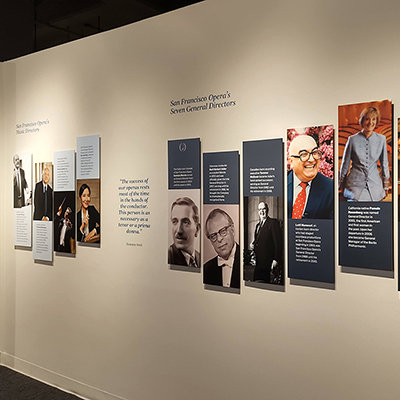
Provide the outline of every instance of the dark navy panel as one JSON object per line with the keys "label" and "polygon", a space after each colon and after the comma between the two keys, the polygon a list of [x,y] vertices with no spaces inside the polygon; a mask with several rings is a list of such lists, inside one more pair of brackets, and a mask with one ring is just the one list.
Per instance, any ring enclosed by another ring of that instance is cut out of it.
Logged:
{"label": "dark navy panel", "polygon": [[168,189],[200,189],[201,182],[200,157],[200,138],[195,138],[193,139],[185,139],[168,141]]}
{"label": "dark navy panel", "polygon": [[343,266],[389,271],[393,270],[393,249],[392,206],[392,202],[339,202],[339,264]]}
{"label": "dark navy panel", "polygon": [[268,139],[264,140],[243,142],[243,186],[244,196],[283,196],[283,143],[282,139]]}
{"label": "dark navy panel", "polygon": [[288,274],[289,278],[331,283],[335,283],[334,254],[334,229],[333,220],[309,219],[288,219],[288,257]]}
{"label": "dark navy panel", "polygon": [[239,204],[239,152],[237,151],[228,152],[206,153],[203,156],[203,173],[204,192],[203,204]]}

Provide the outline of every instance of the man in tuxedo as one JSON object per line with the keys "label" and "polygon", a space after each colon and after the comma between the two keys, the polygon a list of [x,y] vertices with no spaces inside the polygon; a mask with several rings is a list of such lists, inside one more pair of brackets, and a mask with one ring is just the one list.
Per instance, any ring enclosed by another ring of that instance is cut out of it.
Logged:
{"label": "man in tuxedo", "polygon": [[46,167],[43,171],[42,176],[42,180],[36,184],[35,188],[34,203],[34,214],[33,219],[35,220],[52,221],[52,198],[53,193],[52,189],[49,184],[50,176],[50,170]]}
{"label": "man in tuxedo", "polygon": [[14,194],[14,208],[20,208],[26,205],[25,198],[25,190],[29,188],[25,177],[25,171],[21,168],[20,163],[21,165],[20,159],[18,154],[15,154],[13,158],[14,168],[13,172]]}
{"label": "man in tuxedo", "polygon": [[208,216],[205,224],[206,236],[210,241],[216,252],[217,256],[209,260],[204,266],[204,284],[217,285],[227,287],[240,288],[240,250],[239,246],[235,241],[234,224],[232,218],[223,210],[216,208],[211,211]]}
{"label": "man in tuxedo", "polygon": [[334,193],[333,180],[330,179],[318,172],[322,153],[319,149],[315,141],[310,135],[300,135],[293,139],[289,147],[289,159],[292,169],[289,173],[287,181],[288,185],[288,218],[297,219],[305,218],[310,219],[333,219]]}
{"label": "man in tuxedo", "polygon": [[174,243],[168,248],[168,263],[172,265],[181,265],[196,268],[200,268],[200,253],[195,248],[195,239],[198,235],[200,230],[200,224],[198,207],[196,205],[193,200],[187,197],[177,198],[172,204],[171,209],[171,214],[172,234]]}
{"label": "man in tuxedo", "polygon": [[62,215],[62,205],[60,205],[59,209],[55,217],[58,224],[56,233],[57,231],[55,246],[56,251],[60,252],[71,253],[73,252],[71,246],[71,241],[75,241],[75,236],[73,227],[73,223],[71,221],[72,211],[70,207],[67,208],[63,216]]}
{"label": "man in tuxedo", "polygon": [[283,239],[280,224],[278,220],[268,216],[269,209],[266,203],[260,202],[258,207],[258,211],[260,220],[255,229],[254,240],[250,246],[254,251],[256,258],[256,263],[253,280],[256,281],[266,283],[270,283],[270,277],[271,271],[278,269],[278,265],[282,265],[283,259]]}

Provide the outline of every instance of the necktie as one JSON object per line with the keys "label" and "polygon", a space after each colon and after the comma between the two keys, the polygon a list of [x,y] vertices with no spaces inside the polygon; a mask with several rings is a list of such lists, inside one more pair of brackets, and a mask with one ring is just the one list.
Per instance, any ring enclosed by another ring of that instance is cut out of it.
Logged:
{"label": "necktie", "polygon": [[45,199],[44,210],[45,216],[47,216],[47,186],[45,186],[44,197],[45,197],[44,201]]}
{"label": "necktie", "polygon": [[307,183],[301,182],[300,185],[302,189],[296,198],[295,202],[293,206],[292,217],[292,219],[301,219],[302,217],[305,206],[306,198],[306,191]]}
{"label": "necktie", "polygon": [[17,170],[17,184],[19,192],[19,196],[21,196],[22,192],[21,183],[20,172],[21,171]]}
{"label": "necktie", "polygon": [[195,260],[193,256],[190,256],[190,261],[189,266],[192,267],[197,267]]}

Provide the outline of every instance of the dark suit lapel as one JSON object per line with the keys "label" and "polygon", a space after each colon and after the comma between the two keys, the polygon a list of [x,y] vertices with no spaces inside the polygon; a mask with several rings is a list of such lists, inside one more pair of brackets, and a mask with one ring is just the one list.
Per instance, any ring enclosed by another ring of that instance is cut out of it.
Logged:
{"label": "dark suit lapel", "polygon": [[[320,206],[324,192],[321,190],[320,185],[319,173],[314,179],[312,182],[310,191],[305,211],[305,215],[308,215],[308,218],[314,218],[314,216],[318,210]],[[309,216],[309,210],[313,210]]]}
{"label": "dark suit lapel", "polygon": [[292,218],[293,198],[293,171],[290,171],[287,178],[287,192],[288,212],[288,218],[290,219]]}

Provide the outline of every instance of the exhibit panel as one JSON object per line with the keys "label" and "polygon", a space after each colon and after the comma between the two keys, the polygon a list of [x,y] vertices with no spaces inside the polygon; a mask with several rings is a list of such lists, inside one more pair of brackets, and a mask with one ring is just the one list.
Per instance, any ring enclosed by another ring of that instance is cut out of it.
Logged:
{"label": "exhibit panel", "polygon": [[33,193],[33,256],[34,260],[52,262],[53,258],[53,181],[53,165],[51,161],[49,162],[36,162],[34,166],[34,177],[35,185]]}
{"label": "exhibit panel", "polygon": [[268,140],[243,142],[243,177],[244,227],[243,278],[247,284],[254,282],[263,284],[284,285],[285,279],[284,232],[284,208],[283,143],[282,139],[272,139]]}
{"label": "exhibit panel", "polygon": [[169,210],[168,214],[169,228],[167,258],[168,264],[173,268],[178,267],[191,272],[196,272],[200,271],[201,265],[201,218],[200,209],[201,163],[201,155],[200,138],[195,139],[186,139],[172,140],[168,141],[168,206]]}
{"label": "exhibit panel", "polygon": [[59,151],[54,153],[54,208],[53,212],[54,218],[54,250],[56,254],[75,255],[76,251],[76,211],[75,202],[76,198],[75,153],[74,149],[73,150]]}
{"label": "exhibit panel", "polygon": [[12,158],[13,164],[14,164],[12,176],[13,188],[13,202],[14,224],[14,242],[15,246],[28,247],[29,249],[32,245],[32,181],[32,154],[26,153],[15,153]]}
{"label": "exhibit panel", "polygon": [[203,213],[204,251],[203,282],[206,288],[213,286],[228,290],[234,293],[240,293],[241,270],[240,229],[239,222],[240,218],[239,173],[239,151],[234,151],[226,152],[203,153]]}
{"label": "exhibit panel", "polygon": [[[400,326],[396,269],[378,274],[344,273],[338,264],[334,290],[322,290],[316,285],[286,285],[285,292],[258,290],[243,285],[240,295],[204,288],[202,274],[169,270],[165,251],[170,245],[169,206],[166,193],[168,178],[167,141],[199,137],[204,154],[224,149],[241,149],[243,141],[285,138],[288,127],[320,125],[338,120],[338,105],[387,98],[400,105],[400,83],[396,67],[400,62],[400,54],[387,39],[399,37],[399,2],[390,0],[372,8],[357,0],[328,2],[287,0],[279,3],[233,0],[210,0],[193,6],[2,64],[2,112],[4,117],[3,158],[2,230],[0,283],[1,363],[93,399],[263,399],[267,396],[278,400],[343,399],[369,400],[397,398],[398,386],[394,375],[400,368],[400,351],[397,345]],[[55,257],[51,267],[33,261],[31,251],[14,247],[12,160],[16,152],[33,154],[35,160],[51,160],[55,151],[76,150],[78,136],[101,136],[101,247],[76,246],[76,257]],[[120,193],[133,184],[146,193],[148,218],[138,230],[120,226]],[[373,60],[387,60],[390,53],[390,62],[366,62],[365,38],[372,40]],[[392,261],[397,266],[397,250]]]}
{"label": "exhibit panel", "polygon": [[288,274],[290,278],[334,284],[335,280],[334,233],[334,134],[333,125],[324,125],[304,128],[293,128],[287,130],[287,196],[288,256]]}
{"label": "exhibit panel", "polygon": [[393,193],[393,110],[392,101],[384,100],[339,106],[339,253],[339,263],[344,266],[391,271],[393,267],[393,207],[392,203]]}

